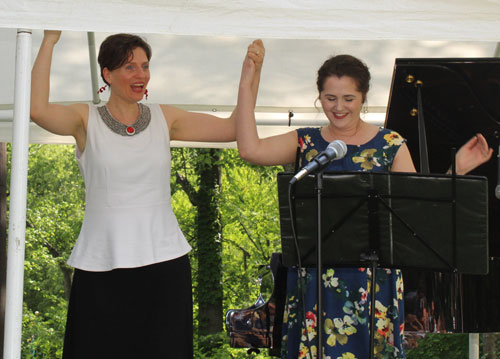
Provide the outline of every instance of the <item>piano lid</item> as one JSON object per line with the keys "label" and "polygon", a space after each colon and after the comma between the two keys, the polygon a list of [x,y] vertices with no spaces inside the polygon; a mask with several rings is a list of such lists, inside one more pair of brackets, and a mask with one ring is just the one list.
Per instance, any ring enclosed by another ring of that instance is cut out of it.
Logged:
{"label": "piano lid", "polygon": [[486,176],[488,180],[490,231],[489,239],[491,256],[500,257],[500,200],[495,198],[494,192],[497,181],[498,164],[495,158],[498,154],[500,126],[500,58],[472,58],[438,59],[396,59],[393,76],[385,127],[396,131],[406,138],[408,146],[417,170],[420,166],[417,110],[417,82],[421,82],[421,90],[430,169],[431,173],[444,173],[451,165],[451,148],[458,149],[476,133],[482,133],[494,151],[494,155],[490,161],[474,170],[471,174]]}

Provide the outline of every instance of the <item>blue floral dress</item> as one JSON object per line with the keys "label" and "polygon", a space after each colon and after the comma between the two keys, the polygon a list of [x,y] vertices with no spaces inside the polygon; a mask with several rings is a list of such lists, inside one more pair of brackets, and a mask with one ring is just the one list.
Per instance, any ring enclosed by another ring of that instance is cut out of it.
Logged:
{"label": "blue floral dress", "polygon": [[[370,286],[371,270],[364,268],[326,268],[322,274],[323,284],[323,339],[324,359],[369,359],[369,322]],[[306,329],[303,326],[302,306],[297,284],[297,268],[289,268],[287,279],[287,299],[284,316],[282,352],[282,359],[317,358],[317,336],[316,329],[318,317],[316,305],[316,269],[311,268],[303,269],[302,275],[305,280],[305,290]],[[405,358],[403,343],[404,316],[403,311],[403,282],[400,270],[378,268],[377,274],[375,321],[376,326],[375,345],[375,358]],[[397,132],[381,128],[377,135],[365,144],[358,146],[349,144],[347,154],[343,159],[333,161],[325,171],[369,171],[386,172],[391,170],[391,165],[398,150],[405,141]],[[318,128],[304,128],[297,131],[301,151],[300,166],[304,166],[315,156],[329,145],[323,138]],[[306,331],[309,335],[309,346],[305,335]],[[310,350],[312,355],[308,356]]]}

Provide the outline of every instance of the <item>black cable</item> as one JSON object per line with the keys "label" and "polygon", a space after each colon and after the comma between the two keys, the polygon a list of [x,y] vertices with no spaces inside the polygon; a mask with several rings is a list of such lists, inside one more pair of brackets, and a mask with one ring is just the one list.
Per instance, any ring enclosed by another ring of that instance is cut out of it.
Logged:
{"label": "black cable", "polygon": [[[297,263],[298,289],[299,293],[302,303],[303,318],[303,323],[302,323],[304,327],[308,350],[308,358],[312,359],[311,345],[307,328],[306,315],[305,295],[303,286],[302,285],[302,264],[299,246],[297,237],[294,217],[294,213],[292,203],[292,184],[289,184],[288,189],[288,198],[290,215],[292,234],[297,255]],[[321,316],[320,318],[317,320],[321,320]],[[321,275],[320,273],[316,275]],[[317,314],[319,316],[322,314]]]}

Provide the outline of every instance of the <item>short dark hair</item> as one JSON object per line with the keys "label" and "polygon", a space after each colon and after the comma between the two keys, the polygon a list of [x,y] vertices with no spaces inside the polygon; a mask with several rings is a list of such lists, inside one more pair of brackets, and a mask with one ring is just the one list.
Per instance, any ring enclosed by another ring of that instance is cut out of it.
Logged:
{"label": "short dark hair", "polygon": [[371,76],[368,68],[365,63],[353,56],[349,55],[339,55],[328,58],[318,70],[317,87],[320,94],[323,90],[326,79],[331,76],[338,76],[336,77],[348,76],[355,80],[357,86],[357,90],[363,94],[363,99],[364,101],[369,90]]}
{"label": "short dark hair", "polygon": [[98,61],[101,71],[101,76],[105,83],[109,85],[103,75],[103,69],[106,68],[111,71],[120,67],[128,61],[131,57],[134,49],[139,47],[144,50],[149,61],[152,55],[152,51],[150,45],[142,38],[136,35],[122,33],[109,36],[101,43],[98,57]]}

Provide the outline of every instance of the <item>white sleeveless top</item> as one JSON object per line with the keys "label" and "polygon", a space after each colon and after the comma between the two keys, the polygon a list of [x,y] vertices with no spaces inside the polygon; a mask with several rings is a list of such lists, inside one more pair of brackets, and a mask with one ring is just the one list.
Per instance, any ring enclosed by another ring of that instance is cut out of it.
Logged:
{"label": "white sleeveless top", "polygon": [[159,105],[149,105],[151,112],[151,121],[146,129],[134,136],[122,136],[111,131],[100,117],[96,107],[90,105],[85,149],[83,153],[76,153],[80,169],[84,179],[86,191],[86,207],[84,221],[77,241],[67,263],[73,267],[89,271],[105,271],[117,268],[127,268],[143,266],[177,258],[189,252],[191,248],[182,233],[172,209],[170,199],[170,173],[171,167],[170,138],[167,124]]}

